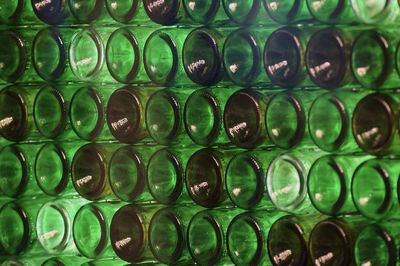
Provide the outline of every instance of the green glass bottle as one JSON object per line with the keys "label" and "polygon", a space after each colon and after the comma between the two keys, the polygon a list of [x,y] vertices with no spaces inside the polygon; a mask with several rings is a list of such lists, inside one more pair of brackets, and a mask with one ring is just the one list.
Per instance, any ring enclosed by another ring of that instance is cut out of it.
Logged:
{"label": "green glass bottle", "polygon": [[363,90],[346,90],[342,89],[337,91],[327,92],[315,99],[309,111],[309,118],[308,122],[309,132],[314,143],[321,149],[328,152],[344,153],[353,152],[360,150],[352,133],[351,118],[358,102],[370,92]]}
{"label": "green glass bottle", "polygon": [[399,80],[399,75],[395,70],[397,45],[400,39],[391,32],[380,30],[369,30],[367,31],[363,31],[355,40],[352,47],[352,71],[356,79],[363,87],[376,89],[387,88],[396,88]]}
{"label": "green glass bottle", "polygon": [[111,158],[108,166],[110,186],[116,196],[121,200],[129,202],[141,202],[150,201],[152,197],[146,185],[147,179],[147,174],[146,169],[149,158],[154,151],[151,147],[123,146],[114,152]]}
{"label": "green glass bottle", "polygon": [[32,6],[28,1],[22,0],[12,0],[14,1],[9,1],[2,3],[0,10],[0,23],[3,25],[17,25],[26,24],[39,23],[38,19],[33,11]]}
{"label": "green glass bottle", "polygon": [[240,88],[233,87],[225,88],[211,87],[196,90],[190,95],[185,104],[184,115],[184,119],[186,131],[192,141],[201,146],[223,145],[229,145],[230,141],[224,129],[223,122],[223,115],[225,106],[230,96]]}
{"label": "green glass bottle", "polygon": [[192,217],[200,208],[186,207],[165,207],[156,212],[151,219],[149,226],[148,233],[149,245],[155,258],[161,262],[169,265],[184,264],[189,264],[192,260],[187,245],[187,228]]}
{"label": "green glass bottle", "polygon": [[192,83],[186,74],[182,62],[182,53],[184,41],[190,30],[191,29],[182,27],[178,29],[172,28],[164,28],[156,30],[147,38],[143,52],[143,62],[146,73],[152,82],[159,85],[186,85]]}
{"label": "green glass bottle", "polygon": [[351,71],[351,46],[353,39],[357,32],[346,31],[341,28],[333,27],[329,27],[315,32],[311,37],[307,45],[306,51],[305,62],[310,78],[317,86],[330,89],[344,86],[352,81],[353,79]]}
{"label": "green glass bottle", "polygon": [[118,145],[108,144],[90,143],[81,147],[75,154],[72,161],[71,171],[73,184],[77,192],[83,197],[93,201],[107,198],[114,197],[110,186],[108,169],[109,161],[113,153],[118,147]]}
{"label": "green glass bottle", "polygon": [[21,197],[34,196],[38,194],[40,190],[35,181],[33,166],[35,161],[35,157],[40,145],[30,144],[11,144],[4,147],[0,150],[0,195],[10,197],[17,198]]}
{"label": "green glass bottle", "polygon": [[354,203],[360,213],[369,219],[380,220],[392,217],[399,217],[400,212],[400,208],[398,200],[398,182],[400,169],[398,166],[398,160],[382,159],[371,159],[366,161],[357,168],[352,178],[351,191]]}
{"label": "green glass bottle", "polygon": [[268,25],[275,24],[268,14],[265,8],[263,7],[262,0],[221,0],[225,11],[230,20],[235,23],[241,25],[257,24]]}
{"label": "green glass bottle", "polygon": [[76,265],[80,265],[85,262],[89,260],[88,259],[83,257],[77,256],[61,256],[59,257],[53,257],[48,259],[41,264],[41,266],[63,266]]}
{"label": "green glass bottle", "polygon": [[[285,91],[274,95],[270,100],[266,109],[265,120],[266,129],[270,140],[278,147],[284,149],[290,149],[296,147],[314,146],[309,135],[307,123],[309,110],[313,101],[322,91],[302,90],[300,91]],[[283,124],[282,121],[286,121]]]}
{"label": "green glass bottle", "polygon": [[248,86],[263,83],[268,83],[269,81],[267,76],[262,69],[263,62],[262,55],[262,50],[270,30],[253,28],[253,29],[243,28],[236,30],[229,34],[224,43],[223,52],[223,61],[226,73],[229,79],[236,84],[242,86]]}
{"label": "green glass bottle", "polygon": [[358,235],[354,245],[355,263],[358,265],[396,265],[399,263],[399,259],[397,255],[399,250],[399,234],[396,222],[383,222],[383,223],[366,226]]}
{"label": "green glass bottle", "polygon": [[72,128],[78,137],[84,140],[108,140],[113,138],[110,131],[106,125],[106,107],[107,103],[111,97],[110,96],[113,91],[112,87],[103,87],[99,89],[91,85],[87,85],[78,89],[73,96],[70,103],[70,123]]}
{"label": "green glass bottle", "polygon": [[269,35],[265,43],[263,54],[264,68],[268,76],[272,83],[278,86],[286,88],[299,87],[310,84],[311,82],[308,77],[306,67],[304,62],[306,46],[309,40],[311,32],[310,32],[309,28],[288,26],[277,29]]}
{"label": "green glass bottle", "polygon": [[[127,266],[127,262],[117,258],[113,259],[103,259],[91,261],[82,264],[79,266]],[[131,265],[136,265],[134,264],[128,264]],[[147,265],[145,264],[139,264],[142,265]],[[161,264],[159,265],[163,265],[165,264]]]}
{"label": "green glass bottle", "polygon": [[213,85],[221,81],[225,74],[222,65],[222,50],[225,38],[226,31],[217,31],[216,29],[204,28],[197,28],[189,33],[184,43],[182,56],[184,68],[188,77],[195,83],[202,85]]}
{"label": "green glass bottle", "polygon": [[267,142],[269,142],[267,133],[265,127],[265,110],[270,97],[267,93],[259,90],[247,89],[243,89],[236,92],[230,96],[225,106],[224,115],[224,128],[231,142],[235,145],[242,148],[254,148]]}
{"label": "green glass bottle", "polygon": [[182,0],[171,0],[167,1],[151,0],[143,0],[143,6],[149,18],[154,22],[163,25],[172,25],[176,24],[182,20],[184,12],[182,4]]}
{"label": "green glass bottle", "polygon": [[81,206],[87,202],[87,201],[81,198],[76,199],[59,199],[48,202],[42,205],[37,214],[36,223],[36,234],[39,242],[47,254],[57,254],[59,253],[75,255],[79,254],[74,243],[72,235],[72,225],[74,217]]}
{"label": "green glass bottle", "polygon": [[42,145],[36,155],[34,167],[36,182],[42,191],[49,196],[71,196],[77,194],[70,179],[71,175],[70,167],[73,156],[81,144],[77,143],[62,143],[52,142],[50,143],[46,143]]}
{"label": "green glass bottle", "polygon": [[266,150],[259,150],[257,151],[246,151],[238,154],[230,160],[226,170],[225,179],[227,192],[233,204],[239,208],[248,209],[258,208],[267,209],[272,209],[274,208],[271,201],[265,196],[266,192],[265,176],[270,163],[280,151]]}
{"label": "green glass bottle", "polygon": [[36,257],[36,255],[33,259],[32,256],[19,256],[16,258],[9,258],[1,260],[0,263],[1,266],[35,266],[40,265],[48,258],[46,257]]}
{"label": "green glass bottle", "polygon": [[381,25],[397,23],[400,18],[400,8],[397,1],[388,0],[367,2],[360,0],[350,0],[354,13],[359,21],[366,24],[379,24]]}
{"label": "green glass bottle", "polygon": [[101,19],[102,17],[106,17],[107,15],[105,7],[105,0],[68,0],[69,8],[70,12],[73,17],[75,23],[84,24],[89,24]]}
{"label": "green glass bottle", "polygon": [[177,144],[178,145],[184,145],[190,143],[191,141],[185,130],[183,119],[184,106],[187,99],[193,91],[193,88],[183,89],[173,89],[167,88],[158,91],[151,95],[147,103],[145,119],[147,128],[149,134],[158,144],[165,145]]}
{"label": "green glass bottle", "polygon": [[210,0],[212,1],[204,0],[182,0],[182,4],[184,8],[185,13],[185,17],[189,17],[192,23],[205,25],[208,24],[221,24],[227,20],[228,18],[221,5],[221,2],[218,0]]}
{"label": "green glass bottle", "polygon": [[110,97],[107,104],[107,122],[109,130],[114,137],[116,139],[122,142],[129,143],[135,143],[142,140],[148,136],[149,134],[146,128],[145,115],[145,108],[149,98],[154,89],[149,88],[141,89],[130,86],[125,86],[114,91]]}
{"label": "green glass bottle", "polygon": [[154,152],[147,164],[147,186],[150,193],[157,202],[168,205],[176,203],[182,203],[191,201],[185,186],[185,169],[189,158],[193,153],[193,149],[182,149],[164,148]]}
{"label": "green glass bottle", "polygon": [[305,1],[294,0],[290,1],[278,0],[263,0],[264,6],[267,10],[268,14],[272,19],[281,24],[290,24],[303,23],[311,20],[312,18]]}
{"label": "green glass bottle", "polygon": [[82,255],[88,258],[93,259],[106,258],[116,256],[110,244],[110,224],[114,214],[122,205],[122,203],[114,202],[103,202],[101,203],[90,203],[83,206],[79,209],[74,218],[72,229],[74,242],[77,248]]}
{"label": "green glass bottle", "polygon": [[226,235],[229,224],[234,217],[240,213],[240,210],[236,209],[208,209],[199,212],[193,216],[189,224],[189,227],[187,231],[188,245],[189,250],[192,257],[199,265],[232,265],[232,262],[228,254],[226,244]]}
{"label": "green glass bottle", "polygon": [[314,18],[320,22],[328,24],[349,24],[353,23],[357,21],[357,19],[353,11],[350,0],[330,0],[326,1],[316,0],[306,0],[309,10],[311,14]]}
{"label": "green glass bottle", "polygon": [[31,6],[34,12],[38,19],[45,23],[50,24],[62,24],[67,21],[70,16],[70,12],[67,1],[61,0],[50,1],[36,0],[24,0],[24,4],[28,6],[28,2],[31,2]]}
{"label": "green glass bottle", "polygon": [[329,218],[320,222],[314,226],[309,239],[309,247],[310,257],[313,264],[322,266],[329,265],[354,265],[354,255],[353,251],[356,237],[363,227],[365,225],[369,222],[358,216],[350,216],[346,218]]}
{"label": "green glass bottle", "polygon": [[357,105],[353,113],[352,122],[353,135],[361,149],[368,153],[379,155],[398,153],[400,138],[397,132],[398,125],[399,109],[400,111],[398,93],[395,92],[390,94],[376,93],[370,94],[360,100]]}
{"label": "green glass bottle", "polygon": [[135,24],[144,23],[148,18],[146,13],[144,12],[143,3],[141,0],[128,0],[130,1],[122,0],[105,0],[106,7],[110,16],[117,22],[125,24]]}
{"label": "green glass bottle", "polygon": [[371,156],[339,155],[325,155],[314,162],[309,172],[307,185],[308,189],[308,194],[314,207],[320,212],[325,214],[334,216],[341,215],[353,214],[357,212],[351,196],[351,182],[353,174],[358,166],[365,161],[371,158]]}
{"label": "green glass bottle", "polygon": [[268,250],[266,246],[268,233],[272,224],[280,217],[284,214],[283,213],[277,212],[258,211],[256,212],[247,212],[239,214],[233,219],[229,225],[226,238],[228,254],[235,265],[258,265],[271,266],[272,264],[268,256]]}
{"label": "green glass bottle", "polygon": [[208,208],[219,206],[225,203],[228,197],[226,192],[225,183],[225,174],[227,165],[230,159],[238,151],[232,150],[219,150],[208,148],[203,148],[203,149],[196,151],[190,158],[186,166],[185,181],[188,192],[193,201],[199,205]]}
{"label": "green glass bottle", "polygon": [[113,216],[110,227],[110,238],[112,247],[118,257],[128,262],[139,263],[151,261],[155,261],[154,257],[149,246],[148,230],[150,221],[154,214],[159,208],[157,205],[138,205],[130,204],[122,207]]}
{"label": "green glass bottle", "polygon": [[308,153],[298,151],[294,151],[276,156],[270,164],[266,176],[266,185],[268,196],[276,208],[280,210],[298,214],[311,214],[316,212],[309,199],[307,193],[307,178],[311,165],[324,154],[314,150],[309,150]]}

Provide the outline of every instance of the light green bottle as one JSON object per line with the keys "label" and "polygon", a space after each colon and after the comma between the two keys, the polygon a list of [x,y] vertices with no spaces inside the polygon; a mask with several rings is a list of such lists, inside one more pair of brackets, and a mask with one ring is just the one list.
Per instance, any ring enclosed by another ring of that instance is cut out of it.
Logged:
{"label": "light green bottle", "polygon": [[325,1],[317,0],[306,0],[309,10],[312,16],[317,20],[322,23],[331,24],[350,24],[356,22],[358,18],[354,14],[351,4],[351,0],[329,0]]}
{"label": "light green bottle", "polygon": [[0,10],[0,23],[3,25],[11,25],[32,24],[36,24],[41,22],[36,16],[32,8],[32,6],[28,1],[22,0],[16,0],[14,1],[9,1],[2,3]]}
{"label": "light green bottle", "polygon": [[87,261],[88,261],[88,259],[83,257],[77,256],[61,256],[57,257],[52,257],[48,259],[41,264],[41,266],[60,266],[79,265]]}
{"label": "light green bottle", "polygon": [[268,25],[272,25],[277,24],[269,16],[266,10],[263,5],[262,0],[221,0],[225,11],[230,20],[235,23],[241,25],[257,24]]}
{"label": "light green bottle", "polygon": [[125,24],[138,24],[147,23],[148,19],[147,15],[144,10],[142,0],[132,0],[128,1],[124,0],[105,0],[105,4],[110,17],[113,18],[117,22]]}
{"label": "light green bottle", "polygon": [[263,0],[264,6],[267,10],[268,14],[272,19],[281,24],[289,24],[304,23],[311,20],[312,17],[307,6],[305,1],[294,0],[290,1],[280,0]]}
{"label": "light green bottle", "polygon": [[223,9],[221,1],[217,0],[210,0],[212,1],[204,0],[182,0],[182,4],[184,8],[185,13],[185,17],[187,17],[191,20],[192,24],[200,24],[204,25],[209,24],[213,25],[217,24],[218,25],[227,22],[228,18],[226,14]]}
{"label": "light green bottle", "polygon": [[384,25],[386,24],[390,25],[398,22],[400,18],[400,8],[397,1],[388,0],[367,2],[360,0],[350,0],[354,13],[359,21],[360,22],[366,24]]}

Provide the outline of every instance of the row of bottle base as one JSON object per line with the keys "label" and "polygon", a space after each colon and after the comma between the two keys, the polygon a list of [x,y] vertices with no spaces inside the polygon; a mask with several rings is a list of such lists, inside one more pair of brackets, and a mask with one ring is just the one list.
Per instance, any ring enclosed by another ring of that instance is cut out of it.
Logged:
{"label": "row of bottle base", "polygon": [[[37,200],[28,202],[8,202],[0,210],[0,244],[5,254],[38,256],[45,254],[76,255],[80,254],[90,259],[100,259],[117,257],[130,262],[159,262],[171,265],[189,265],[195,262],[201,265],[308,265],[308,263],[315,265],[367,265],[390,265],[390,262],[398,263],[397,253],[399,249],[399,231],[395,222],[389,221],[379,224],[375,224],[356,215],[336,218],[310,215],[299,217],[276,211],[258,211],[246,212],[236,209],[216,209],[206,210],[191,206],[164,207],[156,205],[137,206],[133,204],[125,205],[118,203],[106,202],[85,204],[81,199],[49,201],[43,205]],[[13,223],[18,230],[9,230],[9,222]]]}
{"label": "row of bottle base", "polygon": [[318,0],[301,0],[297,2],[286,3],[285,1],[260,0],[248,1],[226,0],[210,0],[205,3],[199,0],[176,0],[168,1],[146,0],[92,0],[88,1],[78,0],[70,0],[66,1],[58,0],[49,1],[45,0],[14,0],[1,3],[0,18],[1,24],[16,25],[23,25],[43,23],[52,24],[85,24],[92,23],[107,24],[111,23],[144,24],[156,23],[164,25],[227,23],[231,22],[243,25],[254,24],[261,24],[265,25],[277,23],[288,24],[295,24],[303,22],[336,23],[357,23],[382,24],[395,23],[400,20],[400,7],[396,1],[388,1],[384,3],[367,3],[363,1],[353,1],[347,0],[343,2],[326,3]]}
{"label": "row of bottle base", "polygon": [[334,155],[310,150],[306,153],[302,151],[283,152],[282,150],[259,150],[255,151],[203,149],[180,149],[102,144],[73,145],[48,143],[43,145],[13,145],[4,147],[0,153],[0,191],[2,196],[18,198],[32,198],[44,192],[47,196],[70,197],[79,195],[89,200],[118,200],[141,203],[156,201],[167,205],[193,202],[200,206],[209,208],[230,205],[245,209],[256,209],[260,208],[277,209],[299,214],[314,212],[319,212],[330,215],[339,215],[359,213],[370,219],[377,220],[400,217],[398,186],[400,172],[398,159],[380,159],[365,155]]}
{"label": "row of bottle base", "polygon": [[400,79],[398,67],[399,53],[399,39],[395,29],[374,29],[366,27],[330,28],[307,27],[261,28],[243,28],[234,31],[230,28],[211,29],[207,28],[158,29],[138,27],[125,27],[119,28],[105,27],[96,29],[92,28],[46,28],[39,31],[28,29],[18,29],[2,31],[0,37],[3,41],[0,45],[0,78],[7,82],[36,82],[44,80],[54,82],[68,82],[81,81],[134,84],[153,84],[173,86],[229,84],[237,84],[241,86],[278,86],[288,88],[294,87],[315,86],[326,88],[336,88],[353,84],[371,89],[396,88]]}

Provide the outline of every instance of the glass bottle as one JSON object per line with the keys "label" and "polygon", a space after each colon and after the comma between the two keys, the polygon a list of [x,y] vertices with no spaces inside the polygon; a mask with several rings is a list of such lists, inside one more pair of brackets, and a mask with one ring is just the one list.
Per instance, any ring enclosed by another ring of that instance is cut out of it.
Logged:
{"label": "glass bottle", "polygon": [[323,0],[306,0],[309,10],[312,16],[317,20],[322,23],[331,24],[349,24],[353,23],[357,21],[357,19],[354,15],[350,0],[327,0],[329,1]]}
{"label": "glass bottle", "polygon": [[259,24],[266,25],[271,25],[276,24],[269,16],[265,8],[263,7],[262,0],[221,0],[225,11],[230,20],[235,23],[241,25]]}
{"label": "glass bottle", "polygon": [[190,198],[185,186],[185,169],[189,158],[193,153],[193,149],[182,149],[164,148],[154,152],[147,164],[147,186],[150,193],[157,202],[168,205],[176,203],[189,202]]}
{"label": "glass bottle", "polygon": [[125,24],[136,24],[143,23],[148,19],[147,15],[144,11],[143,4],[142,0],[105,0],[106,7],[110,16],[117,22]]}
{"label": "glass bottle", "polygon": [[67,1],[58,0],[52,1],[34,0],[28,1],[30,0],[24,0],[24,4],[28,6],[31,1],[31,6],[37,18],[43,22],[47,24],[62,24],[70,18],[70,10]]}
{"label": "glass bottle", "polygon": [[308,122],[309,132],[314,143],[321,149],[328,152],[343,153],[354,152],[360,150],[353,136],[352,131],[351,119],[357,104],[361,99],[366,96],[369,92],[365,90],[345,90],[343,89],[325,93],[314,100],[309,111],[309,118]]}
{"label": "glass bottle", "polygon": [[354,13],[359,21],[366,24],[379,24],[381,25],[397,23],[400,17],[400,8],[397,1],[393,0],[375,1],[368,2],[360,0],[350,0]]}
{"label": "glass bottle", "polygon": [[222,65],[222,50],[225,39],[226,31],[217,31],[216,29],[204,28],[197,28],[189,33],[184,43],[183,48],[182,59],[185,71],[188,77],[195,83],[202,85],[213,85],[221,81],[225,74]]}
{"label": "glass bottle", "polygon": [[263,0],[264,6],[268,13],[268,14],[272,19],[281,24],[288,24],[303,23],[311,20],[312,18],[305,1],[299,1],[295,0],[291,1],[279,0]]}
{"label": "glass bottle", "polygon": [[229,145],[230,141],[224,129],[223,118],[224,109],[229,98],[232,94],[239,89],[235,87],[224,88],[212,87],[199,89],[193,92],[186,101],[184,112],[184,119],[186,131],[192,141],[201,146],[224,145]]}
{"label": "glass bottle", "polygon": [[365,161],[371,158],[371,156],[351,155],[325,155],[314,162],[309,172],[307,185],[309,197],[314,207],[320,212],[332,216],[352,214],[357,213],[354,203],[351,196],[351,182],[353,174],[358,166]]}
{"label": "glass bottle", "polygon": [[226,14],[223,9],[222,4],[219,0],[210,0],[212,1],[204,0],[182,0],[182,4],[184,8],[186,18],[189,17],[192,23],[205,25],[208,24],[221,24],[225,22],[228,18]]}
{"label": "glass bottle", "polygon": [[143,52],[143,62],[146,73],[152,82],[159,85],[187,85],[192,83],[190,79],[186,75],[182,62],[182,53],[184,41],[191,29],[182,27],[178,29],[164,28],[156,30],[147,38]]}
{"label": "glass bottle", "polygon": [[265,128],[265,112],[267,104],[270,98],[271,97],[264,92],[259,90],[247,89],[243,89],[236,92],[230,96],[225,106],[224,115],[224,128],[231,142],[235,145],[242,148],[254,148],[269,141],[268,139],[268,135]]}
{"label": "glass bottle", "polygon": [[398,183],[400,170],[398,160],[384,159],[378,159],[374,158],[366,161],[357,168],[353,176],[351,186],[351,191],[354,203],[359,212],[368,219],[379,220],[399,217],[400,212],[400,208],[398,200]]}
{"label": "glass bottle", "polygon": [[80,265],[85,262],[89,260],[88,259],[83,257],[77,256],[60,256],[58,257],[52,257],[48,259],[41,264],[41,266],[61,266],[76,265]]}
{"label": "glass bottle", "polygon": [[105,0],[68,0],[69,8],[71,14],[75,23],[80,24],[88,24],[96,22],[102,18],[107,16],[105,5]]}
{"label": "glass bottle", "polygon": [[122,205],[122,203],[112,202],[108,202],[96,203],[92,202],[84,205],[79,209],[74,218],[72,229],[74,242],[80,253],[84,256],[91,259],[96,259],[116,256],[110,244],[110,224],[114,214]]}
{"label": "glass bottle", "polygon": [[190,88],[180,89],[173,89],[167,88],[158,91],[151,95],[146,105],[146,113],[145,117],[147,129],[151,137],[160,145],[169,145],[174,144],[181,145],[185,145],[191,142],[191,140],[185,130],[183,119],[184,106],[187,99],[194,90]]}
{"label": "glass bottle", "polygon": [[182,0],[158,1],[160,0],[143,0],[143,6],[149,18],[154,22],[158,24],[165,25],[167,26],[177,24],[183,18],[184,12],[182,4]]}
{"label": "glass bottle", "polygon": [[0,23],[3,25],[19,25],[24,24],[39,23],[38,19],[33,11],[32,6],[28,1],[24,0],[15,0],[11,1],[7,1],[2,3],[0,10]]}
{"label": "glass bottle", "polygon": [[73,184],[77,192],[83,197],[89,200],[93,201],[108,198],[113,196],[109,181],[108,165],[113,152],[118,148],[118,145],[108,144],[90,143],[81,147],[75,154],[72,161],[71,171]]}

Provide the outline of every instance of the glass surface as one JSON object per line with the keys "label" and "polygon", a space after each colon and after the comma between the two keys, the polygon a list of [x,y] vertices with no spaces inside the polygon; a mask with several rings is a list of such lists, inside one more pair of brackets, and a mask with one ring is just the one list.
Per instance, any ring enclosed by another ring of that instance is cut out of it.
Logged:
{"label": "glass surface", "polygon": [[25,71],[26,67],[28,63],[28,58],[26,44],[24,39],[18,32],[14,31],[0,31],[0,38],[3,40],[0,44],[0,79],[1,79],[7,82],[14,82],[20,79],[23,75]]}

